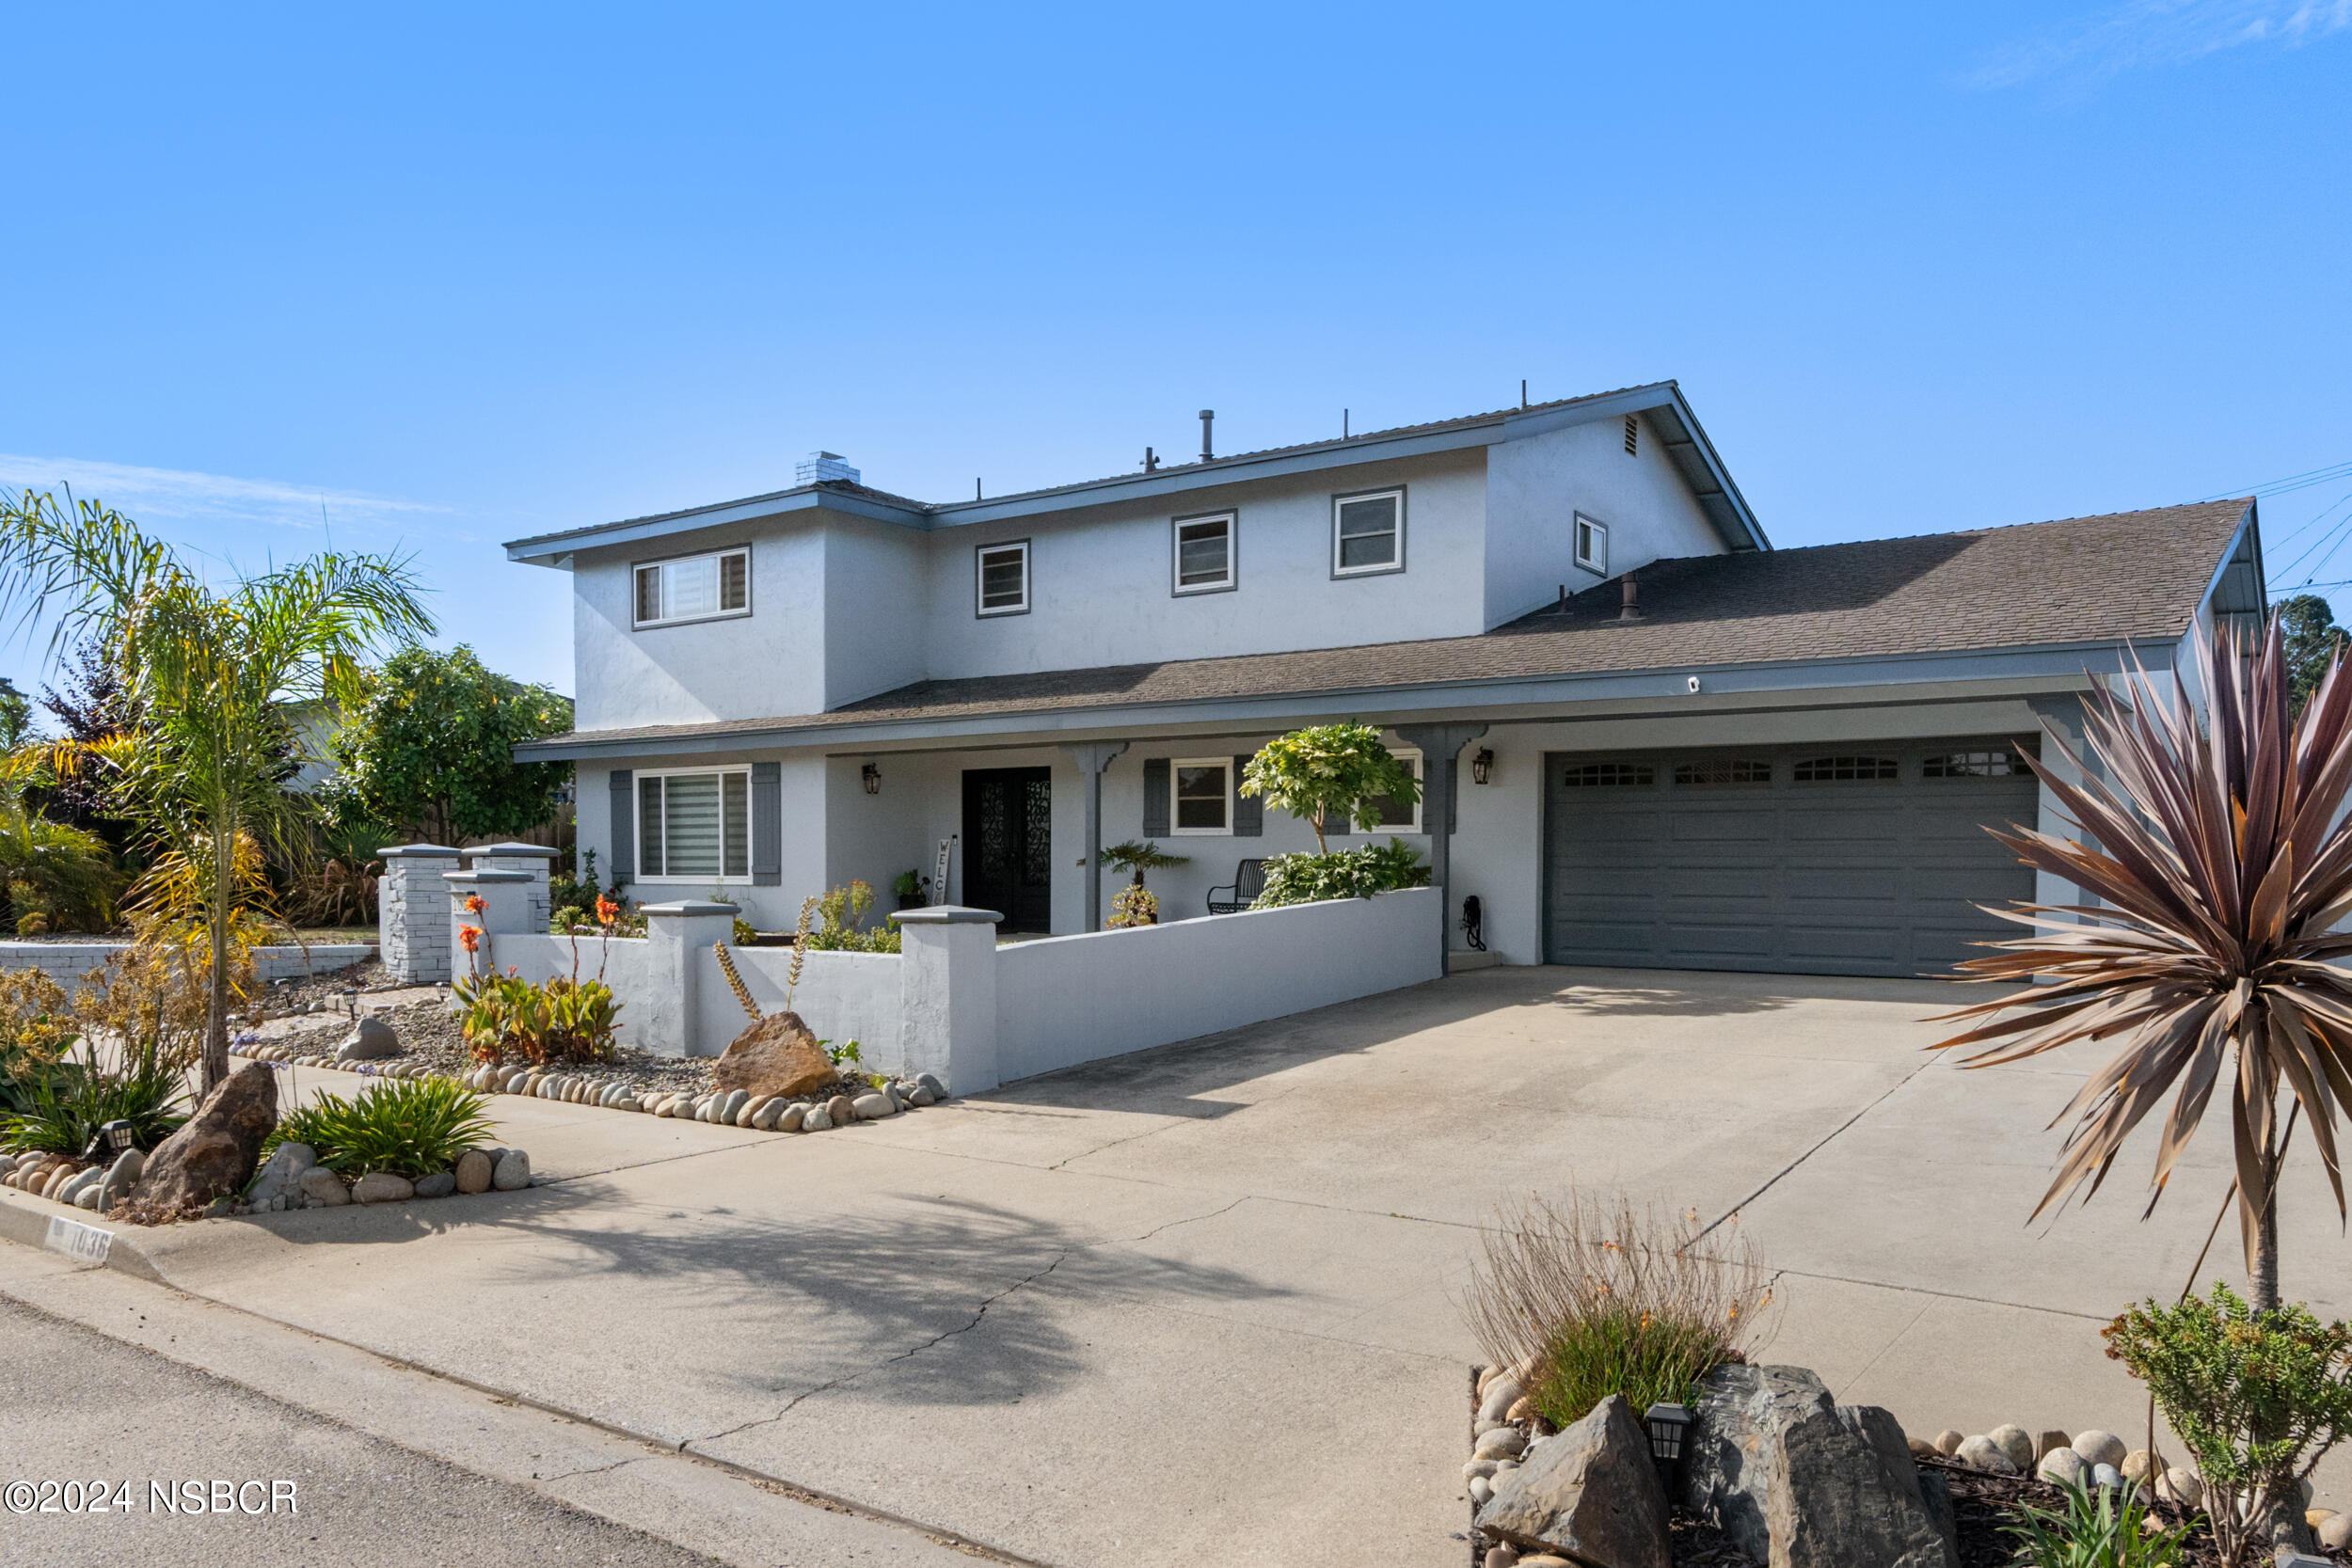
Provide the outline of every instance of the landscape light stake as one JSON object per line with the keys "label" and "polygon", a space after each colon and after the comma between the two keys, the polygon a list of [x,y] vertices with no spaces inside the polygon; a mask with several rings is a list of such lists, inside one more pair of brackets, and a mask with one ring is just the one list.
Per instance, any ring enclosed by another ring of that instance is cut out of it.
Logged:
{"label": "landscape light stake", "polygon": [[1645,1417],[1653,1459],[1670,1503],[1677,1493],[1689,1431],[1694,1422],[1691,1410],[1677,1403],[1661,1402],[1651,1406]]}

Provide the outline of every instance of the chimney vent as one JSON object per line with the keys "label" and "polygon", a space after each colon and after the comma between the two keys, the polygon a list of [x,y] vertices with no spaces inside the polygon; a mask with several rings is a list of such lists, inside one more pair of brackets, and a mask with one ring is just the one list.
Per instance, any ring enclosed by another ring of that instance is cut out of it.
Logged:
{"label": "chimney vent", "polygon": [[1622,600],[1619,618],[1622,622],[1642,619],[1644,614],[1637,602],[1637,583],[1634,574],[1629,571],[1622,578]]}
{"label": "chimney vent", "polygon": [[796,466],[796,483],[802,485],[827,483],[861,483],[861,471],[844,461],[840,454],[820,451],[811,454]]}
{"label": "chimney vent", "polygon": [[1201,443],[1200,461],[1204,463],[1213,460],[1212,426],[1215,416],[1213,410],[1204,409],[1200,411],[1201,425]]}

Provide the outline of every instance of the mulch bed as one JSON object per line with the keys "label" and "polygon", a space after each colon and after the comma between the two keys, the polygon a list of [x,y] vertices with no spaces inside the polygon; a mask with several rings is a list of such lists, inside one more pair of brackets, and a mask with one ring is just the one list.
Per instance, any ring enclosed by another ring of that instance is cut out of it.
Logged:
{"label": "mulch bed", "polygon": [[[1919,1468],[1944,1473],[1950,1487],[1957,1528],[1960,1568],[2008,1568],[2017,1560],[2018,1544],[2008,1528],[2019,1521],[2026,1503],[2052,1512],[2063,1511],[2064,1494],[2058,1486],[2027,1478],[1993,1475],[1947,1461],[1920,1459]],[[2221,1558],[2209,1531],[2200,1523],[2190,1531],[2181,1561],[2184,1568],[2219,1568]],[[2168,1529],[2188,1521],[2188,1513],[2178,1505],[2157,1498],[2150,1512]],[[2347,1561],[2346,1554],[2321,1552],[2313,1554],[2339,1562]],[[2267,1560],[2267,1553],[2257,1553],[2259,1560]]]}

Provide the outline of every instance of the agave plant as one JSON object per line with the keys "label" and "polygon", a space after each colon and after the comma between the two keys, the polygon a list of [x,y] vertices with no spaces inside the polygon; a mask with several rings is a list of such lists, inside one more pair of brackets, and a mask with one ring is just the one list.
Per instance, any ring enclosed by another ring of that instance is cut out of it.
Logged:
{"label": "agave plant", "polygon": [[[2016,1061],[2080,1040],[2119,1044],[2051,1125],[2074,1117],[2056,1178],[2034,1213],[2079,1188],[2086,1202],[2104,1180],[2130,1133],[2169,1097],[2147,1205],[2153,1210],[2227,1072],[2241,1227],[2256,1309],[2279,1306],[2276,1180],[2294,1117],[2307,1121],[2342,1212],[2344,1201],[2334,1132],[2341,1102],[2352,1097],[2352,974],[2329,961],[2352,953],[2352,933],[2330,934],[2352,911],[2352,825],[2340,821],[2352,778],[2352,684],[2337,657],[2297,715],[2277,618],[2262,633],[2200,637],[2191,659],[2205,703],[2201,716],[2178,673],[2164,680],[2142,671],[2086,700],[2089,765],[2052,736],[2066,770],[2028,758],[2085,841],[2018,828],[1994,832],[2025,861],[2097,896],[2092,906],[2024,905],[1995,912],[2036,930],[1960,966],[1981,980],[2043,983],[1946,1016],[1980,1022],[1938,1048],[1991,1043],[1965,1060],[1972,1069]],[[2294,1106],[2282,1119],[2281,1084]]]}

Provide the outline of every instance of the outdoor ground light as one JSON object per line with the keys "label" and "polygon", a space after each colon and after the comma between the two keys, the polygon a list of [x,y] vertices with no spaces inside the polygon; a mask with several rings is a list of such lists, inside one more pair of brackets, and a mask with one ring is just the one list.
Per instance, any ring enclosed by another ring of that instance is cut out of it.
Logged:
{"label": "outdoor ground light", "polygon": [[861,779],[864,791],[870,795],[879,795],[882,783],[882,776],[877,764],[869,762],[863,765],[861,771]]}
{"label": "outdoor ground light", "polygon": [[1494,752],[1489,749],[1483,748],[1474,753],[1471,763],[1470,769],[1473,783],[1479,786],[1489,784],[1494,761]]}
{"label": "outdoor ground light", "polygon": [[134,1123],[126,1119],[116,1119],[103,1124],[98,1129],[85,1153],[85,1159],[93,1159],[103,1155],[118,1155],[133,1147],[135,1132]]}
{"label": "outdoor ground light", "polygon": [[1674,1403],[1659,1403],[1650,1407],[1645,1418],[1654,1461],[1671,1494],[1684,1457],[1689,1430],[1694,1420],[1688,1407]]}

